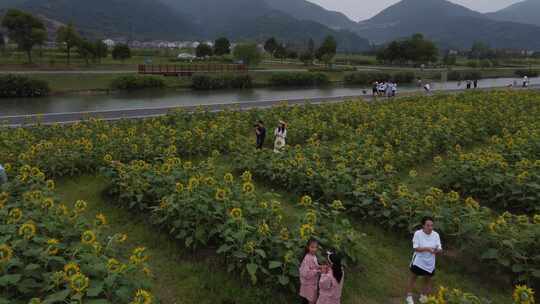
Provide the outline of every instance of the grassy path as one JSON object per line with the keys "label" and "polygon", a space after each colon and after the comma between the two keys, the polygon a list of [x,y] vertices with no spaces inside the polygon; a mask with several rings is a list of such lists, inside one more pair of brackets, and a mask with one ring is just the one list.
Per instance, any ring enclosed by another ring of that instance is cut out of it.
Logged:
{"label": "grassy path", "polygon": [[[130,236],[126,246],[128,250],[139,245],[147,247],[152,257],[151,264],[154,275],[154,292],[164,304],[196,303],[201,304],[295,303],[294,297],[274,292],[266,287],[253,287],[225,271],[223,266],[210,249],[194,253],[185,251],[180,242],[170,239],[166,233],[151,226],[146,215],[137,215],[122,208],[118,208],[102,195],[107,186],[106,179],[94,176],[84,176],[58,181],[58,191],[66,203],[72,203],[78,199],[85,199],[89,204],[90,212],[105,214],[109,220],[110,233],[125,232]],[[402,303],[403,294],[408,275],[407,267],[411,253],[409,241],[401,235],[386,231],[372,224],[356,223],[358,229],[365,233],[363,249],[359,256],[360,266],[347,270],[343,304],[361,304]],[[488,274],[475,273],[450,258],[443,258],[441,263],[435,284],[464,289],[493,299],[495,303],[507,303],[511,290],[489,285]],[[256,187],[261,191],[274,191],[281,195],[287,211],[292,217],[298,210],[295,204],[297,197],[293,194],[265,187],[260,182]]]}

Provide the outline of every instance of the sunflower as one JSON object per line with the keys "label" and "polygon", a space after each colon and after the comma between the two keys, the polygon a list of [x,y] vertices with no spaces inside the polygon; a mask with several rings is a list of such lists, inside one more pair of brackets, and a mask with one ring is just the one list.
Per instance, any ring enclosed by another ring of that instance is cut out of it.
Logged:
{"label": "sunflower", "polygon": [[69,214],[69,211],[67,207],[63,204],[58,204],[60,205],[57,205],[54,211],[55,215],[60,216],[65,216]]}
{"label": "sunflower", "polygon": [[1,192],[0,195],[0,205],[2,205],[6,203],[8,199],[9,195],[7,192]]}
{"label": "sunflower", "polygon": [[449,201],[452,202],[457,202],[460,198],[460,197],[459,193],[455,191],[452,191],[447,194],[448,198]]}
{"label": "sunflower", "polygon": [[108,163],[112,162],[113,158],[112,155],[108,154],[106,154],[103,158],[104,162]]}
{"label": "sunflower", "polygon": [[216,183],[215,179],[212,177],[207,177],[204,179],[204,183],[208,186],[214,186]]}
{"label": "sunflower", "polygon": [[199,179],[195,177],[191,177],[188,182],[188,191],[192,191],[199,186]]}
{"label": "sunflower", "polygon": [[536,214],[538,215],[534,215],[533,220],[534,223],[538,225],[540,225],[540,214]]}
{"label": "sunflower", "polygon": [[284,259],[285,263],[289,263],[293,261],[295,255],[294,252],[289,250],[289,252],[288,250],[284,256]]}
{"label": "sunflower", "polygon": [[33,298],[27,303],[30,304],[41,304],[42,302],[40,298]]}
{"label": "sunflower", "polygon": [[33,238],[35,236],[36,232],[36,227],[32,222],[28,222],[24,224],[19,228],[19,235],[24,237],[25,239],[29,240]]}
{"label": "sunflower", "polygon": [[264,222],[258,226],[258,233],[263,236],[269,236],[271,231],[269,225],[266,223]]}
{"label": "sunflower", "polygon": [[300,228],[300,235],[303,240],[305,240],[309,239],[314,232],[314,228],[312,225],[308,224],[303,224]]}
{"label": "sunflower", "polygon": [[125,268],[125,265],[124,265],[117,260],[113,258],[110,258],[107,263],[107,270],[111,273],[118,273],[122,272]]}
{"label": "sunflower", "polygon": [[224,181],[229,184],[233,183],[234,182],[234,178],[232,174],[230,173],[226,173],[224,176]]}
{"label": "sunflower", "polygon": [[465,201],[466,206],[467,206],[474,209],[479,209],[480,206],[478,202],[471,197],[468,197]]}
{"label": "sunflower", "polygon": [[345,208],[342,202],[343,201],[338,200],[334,200],[331,205],[331,208],[336,211],[340,211],[345,210]]}
{"label": "sunflower", "polygon": [[268,207],[268,203],[266,201],[262,201],[259,203],[259,207],[263,209],[267,209]]}
{"label": "sunflower", "polygon": [[410,170],[409,173],[409,177],[414,178],[418,176],[418,174],[416,170]]}
{"label": "sunflower", "polygon": [[11,223],[15,223],[19,222],[22,218],[23,215],[21,209],[17,208],[13,208],[15,209],[11,209],[8,214],[9,218],[8,222]]}
{"label": "sunflower", "polygon": [[272,200],[271,203],[271,208],[274,213],[277,213],[281,211],[282,209],[282,207],[281,202],[274,200]]}
{"label": "sunflower", "polygon": [[224,189],[218,188],[216,191],[215,195],[215,199],[218,201],[223,201],[227,199],[227,191]]}
{"label": "sunflower", "polygon": [[12,259],[13,253],[13,251],[11,247],[6,244],[2,244],[1,246],[0,244],[0,264],[3,264],[8,262]]}
{"label": "sunflower", "polygon": [[312,198],[310,196],[306,195],[304,195],[300,200],[300,205],[306,207],[308,207],[312,205]]}
{"label": "sunflower", "polygon": [[48,180],[47,179],[46,184],[47,189],[51,191],[55,189],[55,182],[52,180]]}
{"label": "sunflower", "polygon": [[424,198],[424,205],[430,207],[434,206],[435,200],[434,196],[428,195]]}
{"label": "sunflower", "polygon": [[89,286],[89,278],[84,275],[80,273],[78,273],[70,277],[69,284],[70,289],[71,289],[77,294],[84,294],[84,293]]}
{"label": "sunflower", "polygon": [[75,204],[75,212],[80,213],[81,213],[85,211],[87,207],[87,202],[83,200],[77,200]]}
{"label": "sunflower", "polygon": [[79,273],[80,273],[80,269],[79,265],[73,262],[69,262],[69,263],[64,265],[64,279],[67,280],[68,280],[73,276]]}
{"label": "sunflower", "polygon": [[126,234],[118,234],[114,236],[116,237],[115,238],[118,243],[122,243],[126,241],[128,239],[128,235]]}
{"label": "sunflower", "polygon": [[107,220],[105,216],[101,213],[97,214],[96,217],[95,221],[94,221],[96,226],[100,227],[106,225],[107,225]]}
{"label": "sunflower", "polygon": [[135,295],[134,299],[129,303],[132,304],[152,304],[153,300],[152,294],[151,293],[147,291],[142,289],[138,289],[135,294]]}
{"label": "sunflower", "polygon": [[192,162],[188,161],[187,161],[183,163],[183,168],[184,170],[188,170],[192,168]]}
{"label": "sunflower", "polygon": [[526,286],[522,285],[517,285],[514,290],[513,297],[515,304],[534,304],[535,302],[534,295],[534,291]]}
{"label": "sunflower", "polygon": [[244,246],[244,251],[249,254],[253,254],[255,251],[255,249],[256,245],[254,241],[248,241]]}
{"label": "sunflower", "polygon": [[285,227],[283,228],[282,228],[280,232],[280,236],[281,240],[286,241],[289,239],[289,230]]}
{"label": "sunflower", "polygon": [[311,225],[314,225],[317,221],[317,214],[314,210],[310,210],[306,212],[305,217],[305,222]]}
{"label": "sunflower", "polygon": [[446,295],[448,292],[448,288],[441,286],[437,294],[438,301],[441,303],[446,303]]}
{"label": "sunflower", "polygon": [[252,175],[250,171],[245,171],[241,176],[242,180],[246,183],[251,182],[252,180]]}
{"label": "sunflower", "polygon": [[230,215],[233,219],[237,220],[240,220],[242,217],[242,210],[239,208],[234,208],[230,211]]}
{"label": "sunflower", "polygon": [[252,194],[254,192],[255,188],[255,186],[250,182],[245,182],[243,185],[242,189],[245,194]]}
{"label": "sunflower", "polygon": [[130,255],[130,260],[132,263],[137,265],[143,263],[148,260],[149,257],[146,254],[146,248],[144,247],[138,247],[136,248],[135,248],[131,256]]}
{"label": "sunflower", "polygon": [[81,242],[88,245],[93,244],[96,240],[96,236],[94,232],[90,230],[88,230],[84,232],[83,233],[81,236]]}
{"label": "sunflower", "polygon": [[54,200],[51,198],[47,198],[42,201],[41,206],[44,209],[49,209],[53,207],[54,205]]}
{"label": "sunflower", "polygon": [[47,240],[47,242],[48,247],[47,248],[47,254],[51,255],[49,256],[53,256],[57,255],[60,249],[58,248],[59,242],[60,244],[59,240],[55,239],[51,239]]}

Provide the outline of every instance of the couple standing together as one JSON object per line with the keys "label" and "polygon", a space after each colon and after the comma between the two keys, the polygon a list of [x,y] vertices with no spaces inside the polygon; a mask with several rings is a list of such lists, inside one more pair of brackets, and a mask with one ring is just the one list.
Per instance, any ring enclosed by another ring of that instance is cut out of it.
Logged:
{"label": "couple standing together", "polygon": [[[319,245],[317,241],[313,239],[307,243],[303,260],[300,269],[300,279],[301,285],[299,294],[302,299],[302,304],[340,304],[343,285],[344,275],[340,257],[333,253],[329,253],[326,262],[319,266],[317,258],[317,253]],[[416,231],[413,238],[413,255],[412,260],[409,266],[410,276],[407,292],[406,304],[414,304],[414,297],[413,292],[416,286],[416,282],[419,277],[425,278],[425,284],[419,298],[420,303],[427,302],[427,296],[432,293],[432,279],[436,271],[436,256],[442,253],[442,246],[439,234],[433,229],[434,225],[434,220],[430,217],[424,217],[422,220],[422,228]]]}
{"label": "couple standing together", "polygon": [[[280,121],[278,127],[275,129],[274,134],[275,139],[274,142],[274,152],[278,153],[285,147],[287,135],[287,126],[284,121]],[[255,126],[256,140],[256,148],[261,149],[263,148],[266,136],[266,129],[262,120],[259,120]]]}

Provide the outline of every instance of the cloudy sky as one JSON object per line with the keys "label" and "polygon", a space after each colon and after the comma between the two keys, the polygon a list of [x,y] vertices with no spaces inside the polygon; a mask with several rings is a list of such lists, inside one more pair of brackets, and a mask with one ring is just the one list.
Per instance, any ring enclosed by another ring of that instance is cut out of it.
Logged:
{"label": "cloudy sky", "polygon": [[[363,20],[371,17],[390,5],[400,1],[398,0],[308,0],[318,4],[326,8],[342,12],[349,16],[352,20]],[[477,11],[486,12],[494,11],[520,1],[521,0],[451,0],[451,1],[468,7]]]}

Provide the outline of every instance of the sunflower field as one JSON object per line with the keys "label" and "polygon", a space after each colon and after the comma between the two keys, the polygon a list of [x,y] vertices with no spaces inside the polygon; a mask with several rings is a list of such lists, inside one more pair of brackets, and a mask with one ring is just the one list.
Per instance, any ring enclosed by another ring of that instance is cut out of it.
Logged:
{"label": "sunflower field", "polygon": [[[393,233],[413,232],[424,215],[434,216],[441,236],[461,255],[468,256],[519,286],[513,296],[515,304],[535,304],[533,288],[540,288],[540,139],[540,95],[533,92],[495,91],[431,97],[414,97],[376,103],[356,101],[318,105],[289,106],[285,104],[266,109],[214,112],[202,109],[190,114],[179,110],[162,117],[109,122],[95,119],[64,125],[38,125],[15,128],[0,127],[0,157],[10,181],[0,187],[0,303],[130,303],[160,303],[152,294],[152,285],[138,278],[150,272],[144,247],[129,251],[122,246],[126,234],[106,235],[107,218],[102,215],[92,218],[85,214],[86,202],[60,202],[55,191],[55,179],[90,173],[107,177],[109,195],[118,206],[149,217],[153,225],[190,250],[211,249],[221,259],[233,276],[237,275],[252,284],[292,290],[297,286],[299,252],[309,237],[317,237],[324,248],[343,252],[349,266],[362,262],[357,259],[363,236],[354,226],[359,220],[377,223]],[[271,149],[255,150],[253,122],[263,120],[269,127],[283,119],[288,122],[287,148],[281,153],[274,153]],[[429,303],[486,303],[481,299],[462,291],[442,288],[438,295],[431,297]],[[259,189],[261,183],[285,190],[296,198],[289,202],[267,188]],[[427,165],[433,167],[428,179],[421,170]],[[294,206],[298,213],[287,212],[288,206]]]}

